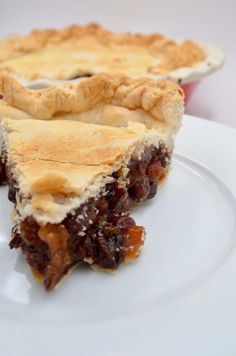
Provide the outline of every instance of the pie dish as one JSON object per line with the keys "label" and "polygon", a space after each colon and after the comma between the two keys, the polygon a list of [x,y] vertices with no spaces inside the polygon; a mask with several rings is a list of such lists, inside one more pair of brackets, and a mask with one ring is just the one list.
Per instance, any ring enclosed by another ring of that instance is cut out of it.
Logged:
{"label": "pie dish", "polygon": [[[136,80],[121,76],[97,75],[73,85],[35,91],[22,87],[14,79],[6,77],[1,79],[0,88],[4,101],[1,106],[6,109],[1,120],[1,152],[0,179],[2,183],[7,182],[9,186],[8,198],[14,203],[14,217],[15,225],[12,230],[11,248],[21,248],[35,276],[43,282],[46,290],[52,290],[74,265],[81,262],[107,270],[117,268],[120,263],[131,261],[137,258],[144,240],[145,232],[143,227],[137,226],[129,213],[140,203],[155,196],[157,190],[164,181],[168,173],[173,146],[174,135],[179,127],[183,111],[183,93],[176,84],[169,82],[156,82],[148,79]],[[106,115],[105,125],[103,119]]]}
{"label": "pie dish", "polygon": [[25,36],[13,36],[0,41],[0,74],[7,74],[25,80],[24,84],[40,79],[53,80],[71,80],[90,76],[102,72],[115,74],[120,73],[126,74],[132,77],[149,77],[155,79],[170,79],[179,83],[193,82],[210,73],[222,65],[224,56],[220,50],[212,46],[187,40],[181,41],[175,41],[158,34],[149,35],[125,33],[121,34],[111,32],[96,24],[90,24],[85,26],[76,25],[60,30],[35,30]]}

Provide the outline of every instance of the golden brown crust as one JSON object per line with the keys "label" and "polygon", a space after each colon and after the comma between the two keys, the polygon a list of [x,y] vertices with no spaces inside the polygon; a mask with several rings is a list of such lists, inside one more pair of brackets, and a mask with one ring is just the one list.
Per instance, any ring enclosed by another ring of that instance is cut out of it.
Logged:
{"label": "golden brown crust", "polygon": [[[24,199],[18,202],[17,207],[21,217],[32,215],[37,217],[38,221],[55,223],[62,220],[68,212],[78,206],[87,199],[99,193],[102,187],[111,181],[111,173],[125,166],[132,155],[139,156],[146,145],[157,145],[165,139],[154,130],[147,130],[144,125],[132,123],[126,128],[117,128],[99,125],[89,124],[73,121],[65,121],[61,120],[55,121],[2,119],[1,127],[3,141],[7,151],[7,159],[16,180],[21,193]],[[166,146],[171,147],[172,141],[165,141]]]}
{"label": "golden brown crust", "polygon": [[161,74],[182,67],[191,67],[197,63],[205,60],[205,54],[198,44],[188,40],[181,43],[176,42],[158,34],[153,34],[149,35],[125,33],[121,34],[111,32],[96,24],[90,24],[85,26],[76,25],[60,30],[34,30],[29,35],[23,36],[15,36],[0,42],[0,73],[16,75],[29,80],[34,80],[38,78],[57,79],[70,79],[81,74],[88,73],[95,74],[101,72],[116,73],[121,72],[136,77],[143,76],[149,73]]}
{"label": "golden brown crust", "polygon": [[73,121],[66,121],[62,120],[54,121],[30,120],[20,120],[4,119],[3,123],[6,131],[10,133],[10,137],[11,159],[15,162],[22,161],[41,160],[90,166],[109,165],[114,165],[119,158],[125,154],[126,150],[140,135],[145,132],[145,126],[134,123],[129,128],[116,128],[108,126],[89,124]]}
{"label": "golden brown crust", "polygon": [[32,118],[32,115],[24,111],[7,104],[2,100],[0,100],[0,120],[1,118],[5,118],[24,119],[28,119]]}
{"label": "golden brown crust", "polygon": [[193,42],[188,40],[182,43],[177,46],[171,46],[166,48],[166,52],[167,54],[161,63],[153,66],[148,69],[150,72],[158,74],[162,73],[166,73],[175,69],[185,67],[192,67],[196,63],[202,61],[204,58],[201,51],[200,51],[198,46]]}
{"label": "golden brown crust", "polygon": [[[168,126],[169,132],[174,132],[178,129],[183,111],[183,91],[175,83],[167,81],[156,81],[146,78],[132,79],[123,75],[118,75],[98,74],[88,79],[84,79],[77,83],[57,87],[38,90],[34,90],[26,88],[10,77],[4,76],[0,78],[0,91],[6,104],[12,106],[16,109],[20,109],[38,119],[48,119],[62,117],[68,114],[80,114],[78,121],[82,116],[82,121],[88,121],[89,118],[83,119],[82,114],[86,112],[88,113],[96,109],[96,113],[93,111],[93,123],[100,122],[95,118],[101,108],[106,111],[109,105],[113,107],[115,112],[116,108],[125,108],[127,117],[137,111],[137,117],[143,114],[144,122],[149,120],[151,126],[153,121],[160,122]],[[112,119],[112,115],[110,114],[111,119],[110,124],[116,126],[114,122],[117,118]],[[19,113],[12,113],[13,118]]]}
{"label": "golden brown crust", "polygon": [[[61,44],[70,41],[76,40],[87,37],[95,37],[97,41],[105,45],[109,45],[110,43],[125,44],[133,44],[142,46],[144,45],[152,48],[157,43],[166,43],[167,39],[163,35],[157,34],[145,35],[137,33],[132,34],[130,33],[124,33],[120,34],[112,32],[95,23],[91,23],[85,26],[73,25],[63,29],[58,30],[54,29],[34,30],[29,34],[25,36],[18,35],[12,36],[7,39],[0,42],[0,44],[6,50],[1,52],[0,61],[8,58],[14,53],[16,56],[23,53],[30,53],[49,45]],[[172,43],[175,41],[168,41]]]}

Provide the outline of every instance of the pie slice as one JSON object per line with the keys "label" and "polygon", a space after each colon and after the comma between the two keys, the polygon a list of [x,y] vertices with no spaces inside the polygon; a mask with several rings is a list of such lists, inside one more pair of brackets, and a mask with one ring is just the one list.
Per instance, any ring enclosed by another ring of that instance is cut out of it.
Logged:
{"label": "pie slice", "polygon": [[137,204],[154,197],[158,189],[165,179],[169,169],[175,133],[179,128],[183,111],[183,93],[177,85],[171,82],[156,82],[149,79],[135,80],[122,76],[97,75],[73,85],[41,90],[32,90],[22,87],[14,79],[6,77],[0,79],[0,91],[3,97],[1,108],[1,151],[0,178],[2,183],[7,181],[9,188],[8,198],[15,205],[14,214],[15,225],[12,230],[11,248],[21,248],[35,276],[43,281],[46,290],[52,290],[74,265],[80,262],[106,269],[115,269],[121,262],[131,261],[137,258],[144,240],[144,228],[136,225],[130,214]]}
{"label": "pie slice", "polygon": [[12,36],[0,42],[0,74],[6,74],[30,81],[38,79],[67,80],[90,76],[103,72],[115,74],[120,73],[126,74],[132,77],[150,77],[154,79],[171,79],[178,82],[191,82],[213,71],[223,63],[223,53],[218,49],[209,45],[197,43],[190,40],[180,41],[175,41],[158,34],[147,35],[126,33],[122,34],[110,32],[95,23],[84,26],[75,25],[61,30],[36,30],[25,36]]}
{"label": "pie slice", "polygon": [[138,256],[144,240],[144,227],[136,226],[134,221],[129,215],[133,208],[139,203],[153,197],[165,178],[168,170],[173,143],[153,130],[147,130],[144,125],[137,123],[130,123],[127,128],[119,128],[62,120],[55,121],[3,119],[1,123],[2,136],[1,167],[1,179],[6,177],[9,187],[9,198],[15,205],[15,225],[12,232],[11,248],[21,248],[34,274],[42,279],[47,290],[52,290],[65,274],[79,261],[107,269],[115,269],[121,262],[133,260]]}

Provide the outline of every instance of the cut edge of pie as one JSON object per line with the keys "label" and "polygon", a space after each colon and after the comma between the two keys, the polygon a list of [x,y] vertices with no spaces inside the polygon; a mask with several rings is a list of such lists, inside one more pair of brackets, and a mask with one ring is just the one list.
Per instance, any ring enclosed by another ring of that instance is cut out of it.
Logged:
{"label": "cut edge of pie", "polygon": [[[197,80],[214,71],[223,64],[224,56],[221,50],[211,45],[194,42],[190,40],[180,41],[175,41],[159,34],[148,35],[127,33],[114,33],[105,29],[97,24],[89,24],[84,26],[74,25],[61,30],[35,30],[25,36],[13,36],[0,42],[0,74],[8,74],[17,78],[25,79],[27,83],[38,79],[53,80],[67,80],[96,74],[102,72],[109,72],[114,74],[123,73],[133,77],[147,76],[153,79],[170,79],[179,83],[185,83]],[[73,55],[78,52],[78,48],[82,51],[80,61],[78,61],[78,53],[73,60]],[[59,56],[50,65],[49,62],[52,54]],[[132,57],[131,63],[127,60],[128,56]],[[134,56],[137,51],[137,57]],[[57,65],[54,64],[57,59]],[[91,47],[93,50],[91,55]]]}
{"label": "cut edge of pie", "polygon": [[174,142],[168,137],[163,136],[153,129],[147,129],[144,125],[132,122],[125,128],[120,128],[72,121],[56,120],[46,121],[29,119],[25,120],[1,119],[1,181],[6,180],[9,186],[8,198],[15,204],[15,225],[12,230],[11,248],[21,248],[35,276],[39,277],[44,283],[46,290],[52,290],[74,265],[81,262],[107,269],[117,268],[120,263],[131,261],[137,258],[144,240],[145,232],[143,227],[137,226],[129,214],[137,204],[153,197],[167,175]]}

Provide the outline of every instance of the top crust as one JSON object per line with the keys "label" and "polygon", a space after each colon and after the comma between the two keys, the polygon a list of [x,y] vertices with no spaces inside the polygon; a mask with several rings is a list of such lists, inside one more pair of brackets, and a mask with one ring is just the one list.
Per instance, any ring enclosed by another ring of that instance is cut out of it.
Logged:
{"label": "top crust", "polygon": [[14,36],[0,42],[0,73],[14,75],[30,81],[41,78],[46,79],[56,79],[63,80],[72,79],[81,75],[94,74],[102,72],[115,73],[124,73],[133,77],[148,76],[150,75],[168,77],[171,72],[181,68],[195,68],[197,64],[206,61],[208,51],[206,47],[189,40],[178,42],[157,34],[148,35],[127,33],[121,34],[111,32],[96,24],[90,24],[86,26],[75,25],[61,30],[34,30],[29,35],[23,36]]}
{"label": "top crust", "polygon": [[65,121],[61,120],[55,121],[2,119],[1,123],[3,156],[7,158],[7,165],[10,169],[17,184],[21,198],[17,200],[18,218],[24,218],[31,215],[35,217],[39,223],[56,223],[62,221],[67,213],[79,206],[88,199],[97,195],[106,184],[112,181],[111,173],[122,168],[122,175],[125,179],[127,164],[131,156],[139,157],[146,145],[158,145],[162,141],[170,151],[173,143],[168,141],[155,130],[147,130],[144,125],[130,123],[127,128],[116,128],[108,126],[95,125],[72,121]]}
{"label": "top crust", "polygon": [[175,133],[179,127],[184,108],[183,98],[184,96],[183,91],[175,83],[167,81],[156,81],[146,78],[132,79],[123,75],[117,75],[99,74],[88,79],[84,79],[77,83],[56,87],[37,90],[28,89],[21,85],[14,79],[6,76],[0,77],[0,93],[2,94],[4,101],[0,106],[0,115],[3,117],[8,117],[16,118],[20,117],[19,109],[23,111],[22,118],[30,117],[40,119],[70,119],[114,126],[126,126],[129,121],[135,121],[143,123],[149,128],[155,128],[161,131],[167,131],[171,134]]}
{"label": "top crust", "polygon": [[[154,34],[146,35],[138,33],[114,33],[95,23],[91,23],[85,26],[75,25],[59,30],[50,29],[42,30],[34,30],[29,34],[25,36],[16,35],[2,41],[0,44],[6,51],[1,51],[0,60],[1,61],[8,59],[9,57],[16,56],[23,53],[30,53],[50,45],[55,46],[70,42],[75,42],[78,40],[90,37],[96,38],[97,41],[103,45],[109,45],[113,44],[120,45],[134,45],[143,47],[144,46],[149,50],[163,51],[163,54],[168,48],[178,48],[178,44],[174,41],[160,34]],[[186,58],[181,58],[189,65],[191,65],[193,61],[202,60],[204,56],[197,44],[189,40],[184,42],[184,50],[189,49],[186,53]]]}

